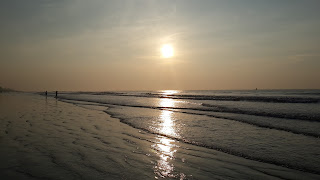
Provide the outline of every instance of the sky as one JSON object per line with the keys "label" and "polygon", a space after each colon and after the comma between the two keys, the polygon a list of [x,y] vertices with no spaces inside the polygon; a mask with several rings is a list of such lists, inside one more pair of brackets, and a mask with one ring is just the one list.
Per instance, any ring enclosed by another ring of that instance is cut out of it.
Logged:
{"label": "sky", "polygon": [[[248,89],[320,89],[320,0],[267,0],[223,0],[219,1],[211,0],[192,1],[186,0],[126,0],[89,0],[30,0],[26,1],[16,0],[1,0],[0,5],[0,86],[26,91],[106,91],[129,90],[163,90],[168,89],[191,90]],[[164,58],[161,54],[161,47],[165,44],[171,44],[175,54],[169,58]]]}

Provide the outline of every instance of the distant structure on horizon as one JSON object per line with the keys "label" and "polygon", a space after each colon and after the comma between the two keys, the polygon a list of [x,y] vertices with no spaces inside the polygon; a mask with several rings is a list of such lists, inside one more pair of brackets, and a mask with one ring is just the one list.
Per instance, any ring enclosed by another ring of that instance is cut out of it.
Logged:
{"label": "distant structure on horizon", "polygon": [[0,93],[5,92],[14,92],[15,90],[8,88],[2,88],[0,85]]}

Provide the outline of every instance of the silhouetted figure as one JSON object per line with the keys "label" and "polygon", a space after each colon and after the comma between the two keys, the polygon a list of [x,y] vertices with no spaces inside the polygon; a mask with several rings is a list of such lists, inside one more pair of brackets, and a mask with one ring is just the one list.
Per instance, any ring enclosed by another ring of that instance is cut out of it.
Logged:
{"label": "silhouetted figure", "polygon": [[55,99],[56,98],[58,97],[58,91],[56,91]]}
{"label": "silhouetted figure", "polygon": [[46,90],[45,95],[47,98],[47,92]]}

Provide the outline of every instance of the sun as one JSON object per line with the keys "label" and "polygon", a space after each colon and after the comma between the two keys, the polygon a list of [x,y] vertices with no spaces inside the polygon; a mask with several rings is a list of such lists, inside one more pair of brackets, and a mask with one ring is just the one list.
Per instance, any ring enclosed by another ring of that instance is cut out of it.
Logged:
{"label": "sun", "polygon": [[167,58],[169,58],[173,56],[174,55],[174,51],[172,45],[168,44],[164,44],[161,49],[162,57]]}

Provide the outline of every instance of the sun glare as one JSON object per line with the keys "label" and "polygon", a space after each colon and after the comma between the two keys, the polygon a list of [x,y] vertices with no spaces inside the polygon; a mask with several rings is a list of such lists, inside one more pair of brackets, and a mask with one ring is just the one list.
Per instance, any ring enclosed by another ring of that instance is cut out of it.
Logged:
{"label": "sun glare", "polygon": [[169,58],[173,56],[174,52],[172,45],[168,44],[164,44],[161,49],[162,57],[167,58]]}

